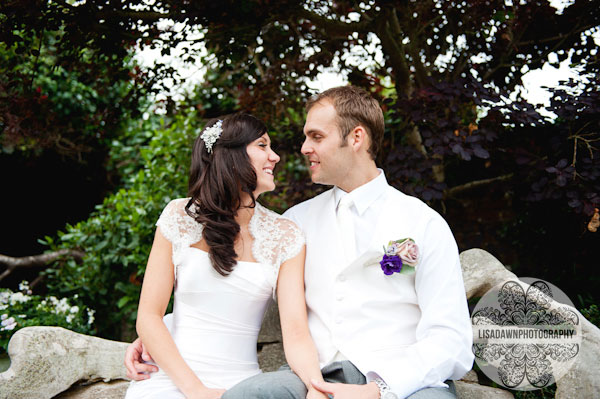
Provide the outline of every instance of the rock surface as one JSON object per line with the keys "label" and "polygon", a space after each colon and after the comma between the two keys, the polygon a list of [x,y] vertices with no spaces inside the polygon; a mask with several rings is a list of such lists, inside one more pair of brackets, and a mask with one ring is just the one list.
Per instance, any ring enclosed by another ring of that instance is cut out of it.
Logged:
{"label": "rock surface", "polygon": [[476,383],[461,381],[455,381],[455,386],[458,399],[514,399],[514,395],[506,390],[480,385]]}
{"label": "rock surface", "polygon": [[[576,309],[572,308],[580,317],[582,329],[582,341],[580,349],[571,370],[556,381],[557,388],[555,398],[560,399],[583,398],[600,398],[600,362],[600,330],[581,315]],[[466,293],[468,298],[483,296],[488,290],[505,281],[519,279],[516,275],[509,271],[492,255],[481,249],[471,249],[461,253],[460,257]],[[462,391],[460,397],[471,398],[483,398],[488,396],[478,396],[477,392],[478,388],[474,389],[469,385],[469,391]],[[465,384],[461,382],[461,388],[468,388]]]}
{"label": "rock surface", "polygon": [[[5,372],[0,374],[0,399],[51,399],[89,399],[94,398],[117,399],[123,398],[129,382],[125,380],[125,370],[123,364],[124,353],[128,344],[82,335],[57,327],[29,327],[18,331],[11,340],[8,348],[12,366]],[[600,357],[600,330],[582,317],[583,343],[574,367],[558,383],[556,399],[600,397],[600,365],[597,361]],[[467,298],[480,297],[497,284],[518,278],[503,266],[495,257],[482,249],[471,249],[460,254]],[[260,350],[258,354],[260,367],[265,371],[275,370],[285,362],[277,306],[273,305],[268,310],[258,339]],[[479,385],[476,372],[471,371],[460,381],[455,382],[459,399],[509,399],[514,397],[512,393],[506,390]]]}
{"label": "rock surface", "polygon": [[55,397],[55,399],[123,399],[130,383],[129,381],[119,380],[107,382],[97,382],[90,385],[77,385],[65,392]]}
{"label": "rock surface", "polygon": [[278,308],[276,303],[272,302],[265,313],[262,324],[260,332],[259,331],[258,342],[260,344],[267,343],[282,342],[282,336],[280,324]]}
{"label": "rock surface", "polygon": [[11,367],[0,375],[0,399],[49,399],[64,391],[78,381],[112,380],[125,378],[125,370],[123,360],[127,344],[79,334],[59,327],[26,327],[14,334],[8,346],[8,352],[11,359]]}
{"label": "rock surface", "polygon": [[467,298],[480,297],[496,285],[508,280],[517,279],[515,274],[507,270],[501,262],[485,250],[475,248],[461,252],[460,257],[463,277]]}
{"label": "rock surface", "polygon": [[582,334],[583,338],[580,350],[570,371],[557,381],[556,399],[587,398],[600,398],[600,364],[597,359],[600,359],[600,330],[594,325],[587,320],[580,314],[578,314],[582,323]]}
{"label": "rock surface", "polygon": [[283,347],[283,343],[274,343],[270,344],[264,344],[258,354],[258,360],[260,368],[265,372],[274,371],[278,370],[282,365],[286,363]]}

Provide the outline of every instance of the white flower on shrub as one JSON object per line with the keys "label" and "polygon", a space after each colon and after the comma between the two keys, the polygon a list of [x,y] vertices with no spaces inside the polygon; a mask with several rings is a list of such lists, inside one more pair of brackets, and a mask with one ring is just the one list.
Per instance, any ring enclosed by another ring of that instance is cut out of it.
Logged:
{"label": "white flower on shrub", "polygon": [[56,305],[56,314],[65,314],[69,311],[71,307],[68,302],[67,298],[61,298]]}
{"label": "white flower on shrub", "polygon": [[5,331],[13,330],[17,325],[16,321],[13,317],[9,317],[2,320],[0,324],[1,324],[2,328],[0,328],[0,331]]}
{"label": "white flower on shrub", "polygon": [[26,294],[32,294],[32,292],[27,281],[23,280],[19,285],[19,291],[20,291]]}
{"label": "white flower on shrub", "polygon": [[[14,332],[24,326],[21,324],[40,325],[53,325],[51,323],[56,323],[72,329],[85,331],[93,326],[95,311],[84,305],[71,303],[77,301],[78,295],[59,299],[55,296],[42,296],[30,294],[28,282],[24,281],[19,285],[19,289],[23,291],[13,293],[10,289],[0,288],[0,342],[3,342],[5,351],[8,341]],[[31,313],[16,314],[16,312],[29,312]],[[53,315],[58,316],[62,321],[56,319]],[[11,312],[15,312],[14,317],[10,316]]]}
{"label": "white flower on shrub", "polygon": [[95,314],[95,310],[89,309],[87,309],[88,320],[88,324],[90,327],[93,323],[95,319],[94,314]]}
{"label": "white flower on shrub", "polygon": [[18,292],[10,295],[10,297],[9,302],[12,307],[18,303],[24,303],[28,302],[31,298],[31,297],[20,292]]}
{"label": "white flower on shrub", "polygon": [[69,302],[69,298],[61,298],[60,300],[53,296],[50,296],[40,302],[37,307],[38,310],[48,311],[60,316],[67,315],[67,314],[72,315],[67,318],[67,322],[70,323],[74,320],[74,316],[77,315],[80,310],[79,306],[75,305],[71,306]]}

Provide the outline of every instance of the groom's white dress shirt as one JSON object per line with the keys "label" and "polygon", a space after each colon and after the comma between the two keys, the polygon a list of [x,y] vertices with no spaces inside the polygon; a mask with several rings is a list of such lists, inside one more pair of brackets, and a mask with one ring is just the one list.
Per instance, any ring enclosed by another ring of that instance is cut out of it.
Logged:
{"label": "groom's white dress shirt", "polygon": [[[401,399],[422,388],[429,387],[445,387],[444,380],[461,378],[473,366],[472,333],[456,243],[447,224],[441,216],[418,199],[408,196],[388,185],[384,174],[381,170],[378,177],[347,194],[336,187],[289,209],[284,215],[295,221],[305,234],[307,247],[305,270],[306,297],[310,330],[319,354],[321,367],[335,360],[348,359],[370,380],[379,375]],[[402,274],[384,275],[379,264],[388,242],[408,237],[414,239],[420,250],[420,259],[415,273],[411,275]],[[346,195],[350,196],[356,255],[353,260],[347,255],[336,215],[336,209],[341,198]]]}

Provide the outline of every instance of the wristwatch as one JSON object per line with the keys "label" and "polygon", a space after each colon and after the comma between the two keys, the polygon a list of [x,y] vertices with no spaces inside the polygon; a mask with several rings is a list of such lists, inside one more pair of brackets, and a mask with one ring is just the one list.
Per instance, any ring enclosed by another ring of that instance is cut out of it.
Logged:
{"label": "wristwatch", "polygon": [[380,395],[380,399],[398,399],[397,395],[392,392],[391,391],[388,385],[380,378],[377,378],[373,380],[377,385],[379,389]]}

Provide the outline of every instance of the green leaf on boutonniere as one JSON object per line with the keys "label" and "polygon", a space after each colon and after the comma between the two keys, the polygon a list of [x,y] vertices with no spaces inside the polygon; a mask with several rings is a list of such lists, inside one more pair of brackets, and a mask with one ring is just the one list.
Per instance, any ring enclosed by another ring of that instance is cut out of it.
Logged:
{"label": "green leaf on boutonniere", "polygon": [[403,264],[403,265],[399,273],[399,274],[403,274],[408,275],[413,274],[416,272],[416,268],[405,264]]}

